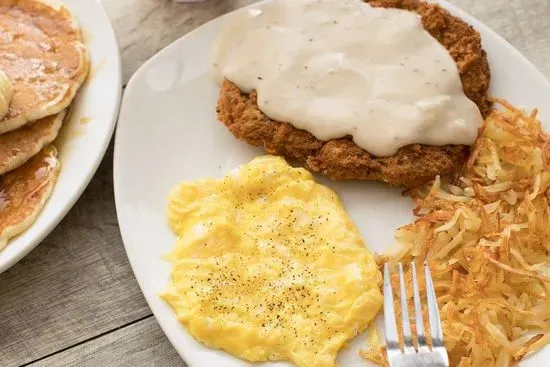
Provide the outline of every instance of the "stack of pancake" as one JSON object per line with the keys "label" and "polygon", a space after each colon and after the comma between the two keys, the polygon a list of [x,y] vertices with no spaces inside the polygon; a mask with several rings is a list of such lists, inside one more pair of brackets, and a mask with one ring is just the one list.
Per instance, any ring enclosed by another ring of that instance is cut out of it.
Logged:
{"label": "stack of pancake", "polygon": [[0,250],[5,247],[9,239],[26,230],[34,221],[50,196],[61,168],[56,147],[52,145],[60,130],[66,113],[78,90],[85,80],[89,69],[89,61],[80,30],[72,16],[66,9],[53,6],[39,0],[0,0]]}

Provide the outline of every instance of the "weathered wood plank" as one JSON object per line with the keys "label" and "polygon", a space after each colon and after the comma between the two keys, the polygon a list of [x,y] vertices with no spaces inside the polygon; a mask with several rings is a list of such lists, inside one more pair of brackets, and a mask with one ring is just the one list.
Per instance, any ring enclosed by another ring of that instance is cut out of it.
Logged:
{"label": "weathered wood plank", "polygon": [[77,204],[50,236],[24,259],[0,276],[0,366],[10,366],[29,362],[150,314],[129,266],[120,238],[113,201],[112,176],[112,149],[110,149],[94,179]]}
{"label": "weathered wood plank", "polygon": [[31,364],[30,367],[48,367],[53,366],[80,367],[113,366],[121,367],[148,366],[179,367],[186,366],[169,343],[153,317],[151,317],[113,332],[107,335],[35,363]]}

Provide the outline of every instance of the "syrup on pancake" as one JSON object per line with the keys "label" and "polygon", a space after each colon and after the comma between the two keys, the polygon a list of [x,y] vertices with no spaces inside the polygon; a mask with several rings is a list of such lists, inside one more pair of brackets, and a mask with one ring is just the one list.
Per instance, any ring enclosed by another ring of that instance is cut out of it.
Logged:
{"label": "syrup on pancake", "polygon": [[62,111],[61,113],[44,118],[35,122],[30,123],[19,129],[0,135],[0,175],[10,171],[20,166],[26,162],[54,140],[57,136],[67,111]]}
{"label": "syrup on pancake", "polygon": [[7,244],[8,240],[26,230],[34,221],[51,194],[60,170],[60,163],[57,158],[57,149],[51,145],[44,149],[22,166],[0,177],[0,250]]}
{"label": "syrup on pancake", "polygon": [[86,78],[89,68],[89,61],[80,30],[69,12],[64,8],[56,9],[38,0],[0,0],[0,69],[4,70],[13,85],[14,93],[8,113],[0,121],[0,134],[13,130],[31,121],[61,112],[71,103],[77,91]]}

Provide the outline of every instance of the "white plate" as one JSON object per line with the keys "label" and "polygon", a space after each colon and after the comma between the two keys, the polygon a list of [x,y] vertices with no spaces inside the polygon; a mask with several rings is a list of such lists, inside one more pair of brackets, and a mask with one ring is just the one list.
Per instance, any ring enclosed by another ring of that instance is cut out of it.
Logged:
{"label": "white plate", "polygon": [[[205,25],[172,44],[147,62],[132,78],[127,87],[123,101],[116,138],[114,164],[114,184],[118,217],[123,239],[132,267],[144,294],[160,325],[178,352],[190,366],[251,366],[249,364],[220,351],[211,350],[197,343],[177,321],[172,311],[157,295],[168,283],[170,266],[160,258],[175,245],[175,237],[166,225],[166,201],[169,190],[180,181],[207,176],[219,177],[238,165],[246,162],[263,152],[236,140],[216,118],[215,111],[218,89],[211,81],[207,73],[210,48],[223,22],[223,17]],[[489,54],[493,78],[491,94],[506,98],[517,105],[540,108],[546,129],[550,129],[550,85],[543,75],[506,41],[471,16],[441,0],[442,5],[473,25],[482,33],[485,48]],[[395,228],[412,220],[410,200],[401,196],[400,191],[377,183],[329,183],[342,197],[350,214],[372,250],[382,250],[391,244]],[[365,364],[356,353],[358,347],[364,345],[364,338],[359,337],[352,346],[339,354],[340,366],[364,366]],[[523,365],[550,364],[550,351],[546,350]],[[288,364],[265,363],[280,366]]]}
{"label": "white plate", "polygon": [[108,146],[117,118],[121,93],[121,72],[119,51],[111,24],[102,6],[95,0],[63,0],[64,5],[74,14],[83,30],[84,39],[91,57],[90,76],[77,95],[71,115],[64,123],[60,136],[55,144],[59,150],[62,166],[60,175],[51,197],[34,224],[24,233],[10,241],[5,249],[0,252],[0,273],[14,264],[39,244],[63,218],[85,189],[96,170]]}

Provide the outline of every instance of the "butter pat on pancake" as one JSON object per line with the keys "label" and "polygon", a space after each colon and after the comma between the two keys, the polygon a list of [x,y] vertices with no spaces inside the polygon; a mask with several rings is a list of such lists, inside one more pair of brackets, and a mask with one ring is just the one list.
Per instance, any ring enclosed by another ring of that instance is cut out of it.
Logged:
{"label": "butter pat on pancake", "polygon": [[27,125],[19,129],[0,135],[0,175],[10,171],[20,166],[43,149],[47,145],[51,143],[57,137],[66,113],[63,110],[61,113],[47,117]]}
{"label": "butter pat on pancake", "polygon": [[335,192],[316,182],[307,170],[290,167],[281,157],[264,156],[240,167],[221,179],[203,179],[179,184],[169,195],[168,222],[179,239],[169,258],[173,266],[170,285],[161,295],[173,308],[179,320],[196,339],[210,347],[222,349],[249,361],[286,360],[303,367],[334,366],[338,352],[347,341],[366,329],[379,311],[382,301],[379,289],[381,276],[371,254]]}
{"label": "butter pat on pancake", "polygon": [[22,166],[0,177],[0,250],[5,247],[9,239],[21,233],[31,226],[44,206],[52,191],[60,170],[60,163],[57,158],[57,151],[55,147],[50,145],[44,149]]}
{"label": "butter pat on pancake", "polygon": [[0,119],[4,117],[8,112],[11,101],[13,94],[13,87],[10,80],[4,72],[0,68]]}
{"label": "butter pat on pancake", "polygon": [[58,9],[38,0],[0,0],[0,67],[12,81],[14,93],[10,108],[6,116],[0,120],[0,134],[15,129],[27,123],[62,111],[70,104],[79,88],[85,79],[89,69],[88,55],[82,40],[81,32],[69,11],[62,7]]}

